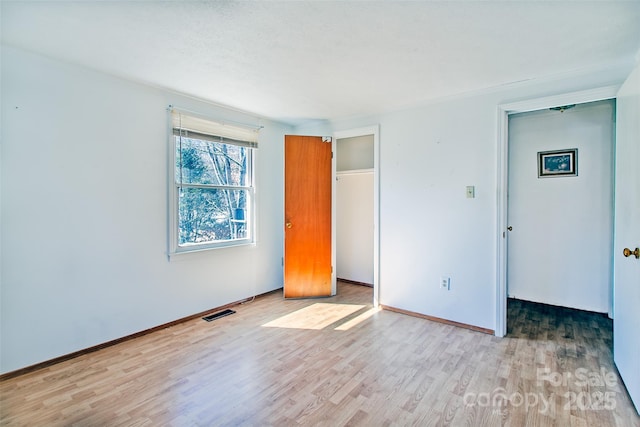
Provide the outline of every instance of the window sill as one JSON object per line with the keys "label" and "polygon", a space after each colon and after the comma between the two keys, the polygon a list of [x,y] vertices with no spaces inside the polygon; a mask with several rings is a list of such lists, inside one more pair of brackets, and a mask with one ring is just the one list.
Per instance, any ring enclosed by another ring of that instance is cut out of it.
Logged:
{"label": "window sill", "polygon": [[250,246],[248,247],[256,246],[256,242],[252,240],[243,240],[239,241],[222,244],[206,245],[196,245],[188,247],[182,247],[176,250],[171,250],[168,254],[169,261],[175,258],[180,258],[186,255],[190,254],[199,253],[203,253],[218,250],[245,247]]}

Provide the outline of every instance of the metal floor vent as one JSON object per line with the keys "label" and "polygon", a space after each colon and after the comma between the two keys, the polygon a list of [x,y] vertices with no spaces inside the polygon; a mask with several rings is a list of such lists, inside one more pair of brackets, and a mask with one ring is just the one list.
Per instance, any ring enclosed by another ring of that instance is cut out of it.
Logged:
{"label": "metal floor vent", "polygon": [[208,322],[210,322],[219,318],[230,315],[236,313],[234,310],[227,309],[204,317],[202,319]]}

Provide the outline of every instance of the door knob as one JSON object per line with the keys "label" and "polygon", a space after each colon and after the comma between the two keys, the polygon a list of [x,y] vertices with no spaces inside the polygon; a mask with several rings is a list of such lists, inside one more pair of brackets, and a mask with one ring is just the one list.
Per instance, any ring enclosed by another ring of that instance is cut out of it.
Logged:
{"label": "door knob", "polygon": [[292,228],[292,224],[291,222],[287,222],[286,225],[286,226],[288,229]]}
{"label": "door knob", "polygon": [[513,227],[512,226],[508,226],[507,229],[508,231],[512,231],[513,229]]}
{"label": "door knob", "polygon": [[639,259],[640,257],[640,248],[636,248],[634,249],[636,250],[632,251],[628,248],[624,248],[623,253],[623,254],[625,257],[629,257],[630,255],[634,255],[636,259]]}

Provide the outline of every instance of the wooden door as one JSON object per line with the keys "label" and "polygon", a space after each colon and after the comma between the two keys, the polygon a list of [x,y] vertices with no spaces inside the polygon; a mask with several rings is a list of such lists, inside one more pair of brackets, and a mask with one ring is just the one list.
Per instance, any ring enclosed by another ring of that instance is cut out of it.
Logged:
{"label": "wooden door", "polygon": [[640,360],[638,353],[640,346],[640,275],[640,254],[636,255],[640,247],[640,172],[638,168],[640,164],[640,82],[640,67],[637,67],[622,87],[617,98],[615,206],[614,273],[613,347],[615,363],[636,409],[640,411]]}
{"label": "wooden door", "polygon": [[285,234],[284,263],[284,298],[297,298],[331,296],[332,290],[332,277],[331,206],[332,194],[331,171],[332,142],[324,142],[322,137],[298,136],[286,135],[285,140],[285,219],[284,230]]}

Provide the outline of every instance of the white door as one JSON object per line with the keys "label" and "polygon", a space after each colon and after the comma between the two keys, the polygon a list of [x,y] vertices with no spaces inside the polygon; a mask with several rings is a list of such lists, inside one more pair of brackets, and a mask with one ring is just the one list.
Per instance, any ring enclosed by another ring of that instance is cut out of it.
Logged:
{"label": "white door", "polygon": [[637,410],[640,408],[640,261],[634,254],[624,257],[622,249],[627,248],[632,251],[640,245],[640,66],[634,70],[618,93],[617,104],[615,213],[614,273],[614,361]]}
{"label": "white door", "polygon": [[[611,304],[613,235],[613,137],[614,105],[612,100],[580,104],[563,112],[547,109],[511,115],[509,121],[508,243],[507,278],[508,296],[519,299],[604,313],[609,312]],[[552,152],[542,157],[542,161],[552,168],[552,160],[561,159],[558,172],[554,174],[548,169],[539,173],[539,153]]]}

